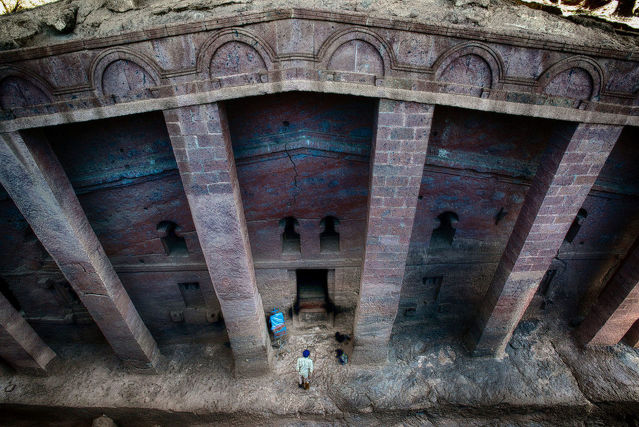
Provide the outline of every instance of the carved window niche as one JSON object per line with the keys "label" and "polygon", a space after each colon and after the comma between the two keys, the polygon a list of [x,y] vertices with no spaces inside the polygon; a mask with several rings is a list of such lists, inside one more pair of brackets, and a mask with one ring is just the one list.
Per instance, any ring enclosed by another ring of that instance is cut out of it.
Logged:
{"label": "carved window niche", "polygon": [[301,253],[301,242],[300,235],[298,231],[299,227],[299,223],[293,216],[284,218],[280,222],[280,226],[283,226],[284,230],[282,234],[282,254],[293,254],[293,255]]}
{"label": "carved window niche", "polygon": [[162,243],[167,256],[188,256],[188,249],[184,237],[178,236],[175,231],[179,228],[177,224],[171,221],[162,221],[157,226],[157,230],[160,234]]}
{"label": "carved window niche", "polygon": [[340,221],[335,217],[331,216],[327,216],[321,220],[320,225],[323,229],[320,235],[320,252],[322,253],[339,252],[340,250],[339,232],[337,232],[337,227]]}

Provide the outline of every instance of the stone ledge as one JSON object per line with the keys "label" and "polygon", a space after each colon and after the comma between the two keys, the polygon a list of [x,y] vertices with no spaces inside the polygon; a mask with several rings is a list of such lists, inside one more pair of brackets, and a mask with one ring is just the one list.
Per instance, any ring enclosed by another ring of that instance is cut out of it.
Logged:
{"label": "stone ledge", "polygon": [[[25,129],[107,118],[209,103],[259,95],[299,91],[341,94],[434,104],[499,113],[587,123],[639,126],[639,115],[626,115],[569,108],[517,103],[494,99],[478,98],[469,96],[445,93],[419,92],[410,90],[332,81],[297,80],[290,80],[231,87],[223,87],[217,90],[176,96],[169,98],[157,98],[77,110],[23,117],[10,120],[0,121],[0,132],[8,132]],[[639,114],[637,107],[632,107],[633,113]]]}

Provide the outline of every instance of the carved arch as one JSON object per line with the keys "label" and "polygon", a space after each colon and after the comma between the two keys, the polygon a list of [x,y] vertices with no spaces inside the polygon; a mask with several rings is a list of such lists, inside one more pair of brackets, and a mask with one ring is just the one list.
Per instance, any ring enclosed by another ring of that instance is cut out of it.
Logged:
{"label": "carved arch", "polygon": [[606,79],[604,71],[600,64],[593,59],[582,55],[577,55],[562,60],[554,64],[545,70],[537,79],[537,92],[542,93],[551,82],[562,73],[572,69],[580,69],[586,72],[590,77],[592,85],[591,92],[587,100],[598,100],[602,87],[605,87]]}
{"label": "carved arch", "polygon": [[119,61],[126,61],[131,63],[140,68],[151,80],[151,84],[144,87],[158,86],[161,82],[161,70],[153,60],[145,55],[138,53],[126,48],[118,47],[119,48],[108,49],[102,52],[93,60],[89,69],[89,80],[92,82],[94,90],[98,96],[108,96],[109,94],[105,93],[103,85],[103,77],[108,68]]}
{"label": "carved arch", "polygon": [[343,45],[352,41],[361,41],[367,43],[372,46],[379,55],[383,64],[384,75],[388,75],[397,63],[392,49],[388,43],[380,36],[371,30],[364,28],[349,28],[335,33],[328,37],[321,46],[318,51],[317,55],[322,69],[328,69],[328,66],[335,52]]}
{"label": "carved arch", "polygon": [[[26,69],[20,68],[13,66],[2,66],[0,69],[0,91],[2,91],[7,79],[23,82],[23,93],[30,90],[35,92],[35,96],[45,101],[32,103],[26,97],[24,106],[40,105],[54,102],[54,97],[53,95],[54,89],[50,83],[43,78],[32,72]],[[15,108],[20,106],[12,106],[5,100],[2,92],[0,92],[0,108],[5,109]]]}
{"label": "carved arch", "polygon": [[[504,68],[503,61],[498,53],[485,44],[477,42],[470,42],[456,45],[439,56],[433,65],[434,77],[436,81],[441,81],[443,76],[446,72],[451,64],[460,59],[466,56],[474,56],[480,58],[487,66],[490,71],[491,75],[489,79],[490,84],[489,87],[484,87],[484,90],[496,89],[500,89],[504,75]],[[449,83],[456,83],[453,80]],[[482,96],[487,95],[486,91]]]}
{"label": "carved arch", "polygon": [[197,73],[202,78],[211,78],[210,66],[215,54],[220,48],[228,43],[233,42],[241,43],[256,51],[268,71],[275,68],[275,65],[278,61],[276,53],[267,42],[251,32],[241,28],[230,28],[218,32],[211,36],[201,47],[198,53],[196,64]]}

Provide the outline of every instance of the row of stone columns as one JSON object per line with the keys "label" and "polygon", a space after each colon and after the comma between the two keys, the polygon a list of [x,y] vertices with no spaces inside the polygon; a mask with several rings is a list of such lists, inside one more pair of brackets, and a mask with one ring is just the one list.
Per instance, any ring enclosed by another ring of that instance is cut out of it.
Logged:
{"label": "row of stone columns", "polygon": [[[33,231],[59,267],[115,352],[127,364],[138,369],[155,369],[159,356],[159,351],[153,338],[142,321],[89,223],[70,182],[44,135],[41,131],[3,133],[0,148],[0,181],[30,225]],[[47,366],[37,361],[48,358],[29,351],[35,333],[24,323],[22,327],[24,340],[15,340],[14,348],[20,345],[43,370]],[[18,358],[8,355],[5,360],[21,369],[25,364]],[[51,354],[51,350],[42,344],[38,346],[42,354]],[[1,305],[4,312],[10,312],[14,309],[5,303]],[[16,312],[9,316],[16,320]]]}
{"label": "row of stone columns", "polygon": [[535,293],[552,260],[556,255],[570,226],[594,184],[598,175],[621,132],[621,127],[581,124],[575,127],[557,126],[542,157],[531,186],[527,193],[515,225],[479,311],[479,315],[466,337],[466,341],[473,354],[479,356],[501,356],[513,333]]}
{"label": "row of stone columns", "polygon": [[[556,255],[570,226],[595,182],[622,129],[617,126],[580,124],[557,126],[546,149],[495,274],[484,298],[477,317],[465,339],[472,355],[500,357],[536,291],[552,260]],[[391,331],[397,312],[405,264],[430,130],[433,106],[414,103],[380,100],[376,132],[373,144],[366,239],[359,300],[355,320],[353,361],[358,362],[379,362],[385,360]],[[615,313],[624,313],[627,324],[622,336],[639,317],[639,309],[628,315],[629,309],[619,308]],[[639,295],[639,262],[630,258],[627,263],[634,268],[633,285]],[[626,306],[633,301],[632,296],[624,299]],[[608,343],[617,343],[621,337]]]}
{"label": "row of stone columns", "polygon": [[[220,303],[234,356],[237,375],[258,375],[270,369],[271,352],[262,303],[257,287],[226,115],[222,104],[213,103],[164,111],[166,125],[213,286]],[[77,293],[119,358],[137,368],[154,369],[159,357],[158,347],[140,318],[95,235],[64,172],[43,134],[35,130],[2,134],[0,146],[0,181]],[[557,128],[542,159],[477,318],[465,340],[474,355],[498,356],[502,353],[621,132],[622,127],[582,124]],[[355,317],[353,361],[361,363],[385,362],[392,327],[396,316],[434,109],[432,105],[381,99],[379,105],[371,157],[368,214],[359,299]],[[601,300],[579,330],[584,343],[616,344],[639,317],[636,307],[639,291],[639,250],[635,249],[604,291]],[[0,356],[18,368],[44,370],[54,355],[5,299],[0,298]]]}

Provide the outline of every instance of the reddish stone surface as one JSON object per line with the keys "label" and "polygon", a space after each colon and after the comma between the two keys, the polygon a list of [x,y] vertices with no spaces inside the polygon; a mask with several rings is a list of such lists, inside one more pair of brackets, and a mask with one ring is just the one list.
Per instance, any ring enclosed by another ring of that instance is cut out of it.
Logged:
{"label": "reddish stone surface", "polygon": [[587,214],[573,242],[564,241],[557,256],[565,263],[565,268],[560,268],[552,283],[554,289],[552,299],[556,310],[563,312],[566,319],[581,321],[589,312],[605,285],[628,252],[639,232],[639,213],[637,199],[639,192],[639,176],[634,165],[639,161],[639,152],[633,148],[639,135],[637,128],[625,127],[600,173],[593,188],[582,207]]}
{"label": "reddish stone surface", "polygon": [[529,304],[552,259],[556,254],[571,224],[584,201],[621,132],[621,128],[581,124],[574,131],[568,126],[558,127],[552,136],[548,150],[542,159],[531,187],[529,191],[492,282],[484,298],[477,321],[472,327],[466,339],[474,355],[494,355],[501,356],[515,328]]}
{"label": "reddish stone surface", "polygon": [[440,79],[445,82],[452,82],[457,84],[443,88],[446,92],[459,93],[474,96],[481,96],[485,88],[489,90],[492,85],[493,78],[491,69],[488,63],[482,57],[475,55],[466,55],[456,59],[449,64],[443,72]]}
{"label": "reddish stone surface", "polygon": [[328,69],[332,70],[347,71],[369,74],[380,76],[384,76],[384,63],[383,59],[374,46],[362,40],[354,40],[345,43],[338,47],[332,55],[328,64]]}
{"label": "reddish stone surface", "polygon": [[487,173],[492,173],[499,177],[532,179],[551,134],[553,122],[536,118],[487,113],[454,108],[438,107],[433,120],[433,128],[426,161],[429,165]]}
{"label": "reddish stone surface", "polygon": [[51,98],[33,83],[19,77],[11,77],[4,79],[0,84],[0,107],[6,110],[18,107],[25,107],[35,105],[47,104],[51,102]]}
{"label": "reddish stone surface", "polygon": [[243,43],[235,42],[228,42],[218,48],[214,54],[210,64],[210,75],[215,76],[234,75],[258,71],[266,71],[266,66],[264,61],[258,52],[253,48]]}
{"label": "reddish stone surface", "polygon": [[152,87],[157,84],[148,72],[135,63],[128,60],[118,60],[107,66],[103,72],[102,79],[102,91],[105,96],[114,95],[118,95],[123,96],[141,92],[146,88]]}
{"label": "reddish stone surface", "polygon": [[380,100],[375,139],[372,155],[366,239],[359,300],[355,315],[353,359],[354,363],[383,363],[387,357],[387,346],[397,311],[415,211],[433,113],[431,105]]}
{"label": "reddish stone surface", "polygon": [[[583,345],[615,345],[626,335],[639,317],[639,244],[635,244],[624,259],[622,264],[607,284],[589,314],[581,324],[576,332],[577,336]],[[633,337],[631,333],[630,341],[634,341]]]}
{"label": "reddish stone surface", "polygon": [[[422,179],[404,280],[397,323],[434,320],[429,329],[441,328],[452,334],[462,334],[479,306],[517,218],[536,168],[552,129],[549,123],[538,119],[491,114],[459,109],[438,107],[434,115],[426,162]],[[453,212],[459,220],[454,224],[454,238],[448,245],[429,247],[433,232],[440,224],[437,217],[446,212]],[[441,283],[437,284],[429,279],[441,277]],[[501,211],[500,221],[495,220]]]}
{"label": "reddish stone surface", "polygon": [[591,77],[586,70],[579,68],[573,68],[562,72],[553,78],[544,89],[544,93],[552,95],[581,100],[588,100],[592,96],[593,90],[593,82]]}
{"label": "reddish stone surface", "polygon": [[[47,128],[44,132],[72,185],[92,227],[119,275],[145,324],[160,344],[204,336],[215,340],[224,338],[223,325],[216,318],[220,308],[206,269],[162,113],[154,113]],[[73,309],[53,288],[45,286],[47,280],[64,280],[62,275],[35,236],[26,221],[9,199],[0,202],[0,222],[6,231],[5,239],[0,239],[0,253],[11,254],[14,247],[19,247],[23,257],[0,257],[0,270],[11,291],[21,303],[27,319],[39,333],[48,333],[50,324],[65,325],[57,334],[69,342],[91,334],[94,328],[88,319],[79,321],[71,316]],[[186,311],[185,302],[179,290],[179,283],[200,283],[203,308],[200,317],[174,321],[171,313]],[[188,254],[167,255],[157,227],[162,220],[177,223],[176,236],[185,238]],[[213,323],[201,323],[208,312]]]}
{"label": "reddish stone surface", "polygon": [[0,294],[0,357],[13,366],[16,370],[39,373],[44,373],[49,363],[56,355],[40,338],[32,328],[12,306],[4,296]]}
{"label": "reddish stone surface", "polygon": [[135,368],[154,368],[160,355],[154,340],[140,318],[93,231],[61,166],[42,132],[21,134],[2,134],[3,140],[0,147],[3,166],[0,176],[4,187],[19,207],[35,233],[56,262],[101,330],[108,342],[121,359]]}
{"label": "reddish stone surface", "polygon": [[270,343],[267,332],[261,298],[257,289],[252,257],[250,248],[225,111],[218,103],[205,106],[191,107],[165,111],[166,124],[191,210],[200,243],[224,317],[235,360],[236,374],[249,376],[265,373],[270,367]]}
{"label": "reddish stone surface", "polygon": [[229,125],[253,256],[258,260],[281,260],[283,224],[279,222],[290,215],[300,222],[301,252],[297,257],[303,260],[334,258],[335,254],[320,254],[319,236],[322,231],[321,220],[330,214],[339,220],[340,258],[360,258],[362,253],[368,186],[369,157],[374,103],[363,99],[335,96],[304,94],[295,93],[261,98],[251,98],[228,103]]}
{"label": "reddish stone surface", "polygon": [[[197,271],[189,271],[188,266],[178,264],[170,271],[158,271],[161,267],[150,265],[146,271],[132,272],[120,272],[119,275],[138,312],[153,335],[161,344],[180,342],[195,339],[217,341],[226,339],[224,327],[224,322],[220,321],[220,305],[214,292],[209,273],[205,266]],[[195,294],[196,300],[193,307],[185,301],[180,289],[180,283],[197,283],[200,291]]]}
{"label": "reddish stone surface", "polygon": [[[230,127],[252,254],[257,263],[256,280],[265,311],[293,306],[296,297],[295,270],[301,268],[325,268],[335,272],[335,289],[328,289],[331,300],[339,309],[350,310],[357,304],[364,239],[373,102],[365,99],[340,96],[297,93],[229,101]],[[199,323],[206,313],[221,310],[207,271],[162,116],[154,113],[47,128],[45,132],[74,189],[91,225],[143,321],[159,343],[226,339],[222,323]],[[432,129],[403,282],[396,324],[419,321],[457,336],[468,328],[496,269],[552,129],[552,121],[440,107],[434,115]],[[639,229],[636,195],[636,128],[625,129],[582,207],[589,213],[573,243],[562,243],[559,257],[561,264],[552,282],[545,309],[567,321],[587,315],[615,265],[617,256],[623,258]],[[50,330],[69,342],[88,336],[95,328],[71,317],[72,308],[56,296],[55,289],[45,287],[46,280],[65,280],[7,194],[0,195],[0,223],[5,232],[0,247],[0,274],[22,306],[26,318],[40,335],[48,339]],[[174,321],[171,313],[184,311],[186,307],[178,286],[185,282],[199,282],[207,310],[197,319]],[[452,245],[447,248],[428,248],[432,232],[438,225],[437,216],[450,210],[459,216]],[[166,219],[179,225],[177,235],[186,239],[189,256],[167,256],[156,226]],[[339,218],[340,250],[337,254],[319,252],[320,220],[329,213]],[[280,220],[289,214],[298,218],[302,253],[295,255],[282,255]],[[541,317],[542,300],[529,306],[526,316]],[[497,225],[494,219],[502,206],[507,213]],[[424,279],[443,276],[439,287]]]}
{"label": "reddish stone surface", "polygon": [[[479,307],[505,247],[552,130],[552,122],[531,118],[491,114],[439,107],[433,119],[433,127],[416,214],[397,321],[401,324],[418,321],[429,323],[429,329],[444,328],[448,334],[461,334],[469,327],[472,317]],[[538,318],[550,312],[570,321],[583,319],[601,291],[609,271],[615,265],[617,257],[623,257],[639,232],[639,211],[637,207],[637,175],[633,165],[638,161],[634,143],[637,137],[636,128],[625,128],[582,207],[588,214],[573,242],[563,242],[558,257],[557,272],[542,300],[530,306],[527,316]],[[448,247],[429,248],[432,231],[438,226],[437,216],[447,211],[455,212],[459,219],[452,244]],[[431,285],[427,279],[442,276],[441,287]],[[502,207],[505,215],[496,225],[496,216]]]}
{"label": "reddish stone surface", "polygon": [[155,113],[48,128],[45,132],[55,153],[63,167],[93,228],[108,256],[135,263],[142,257],[155,256],[157,260],[171,261],[165,254],[156,225],[163,221],[173,221],[178,227],[176,234],[186,239],[191,261],[201,252],[169,139],[161,114]]}

